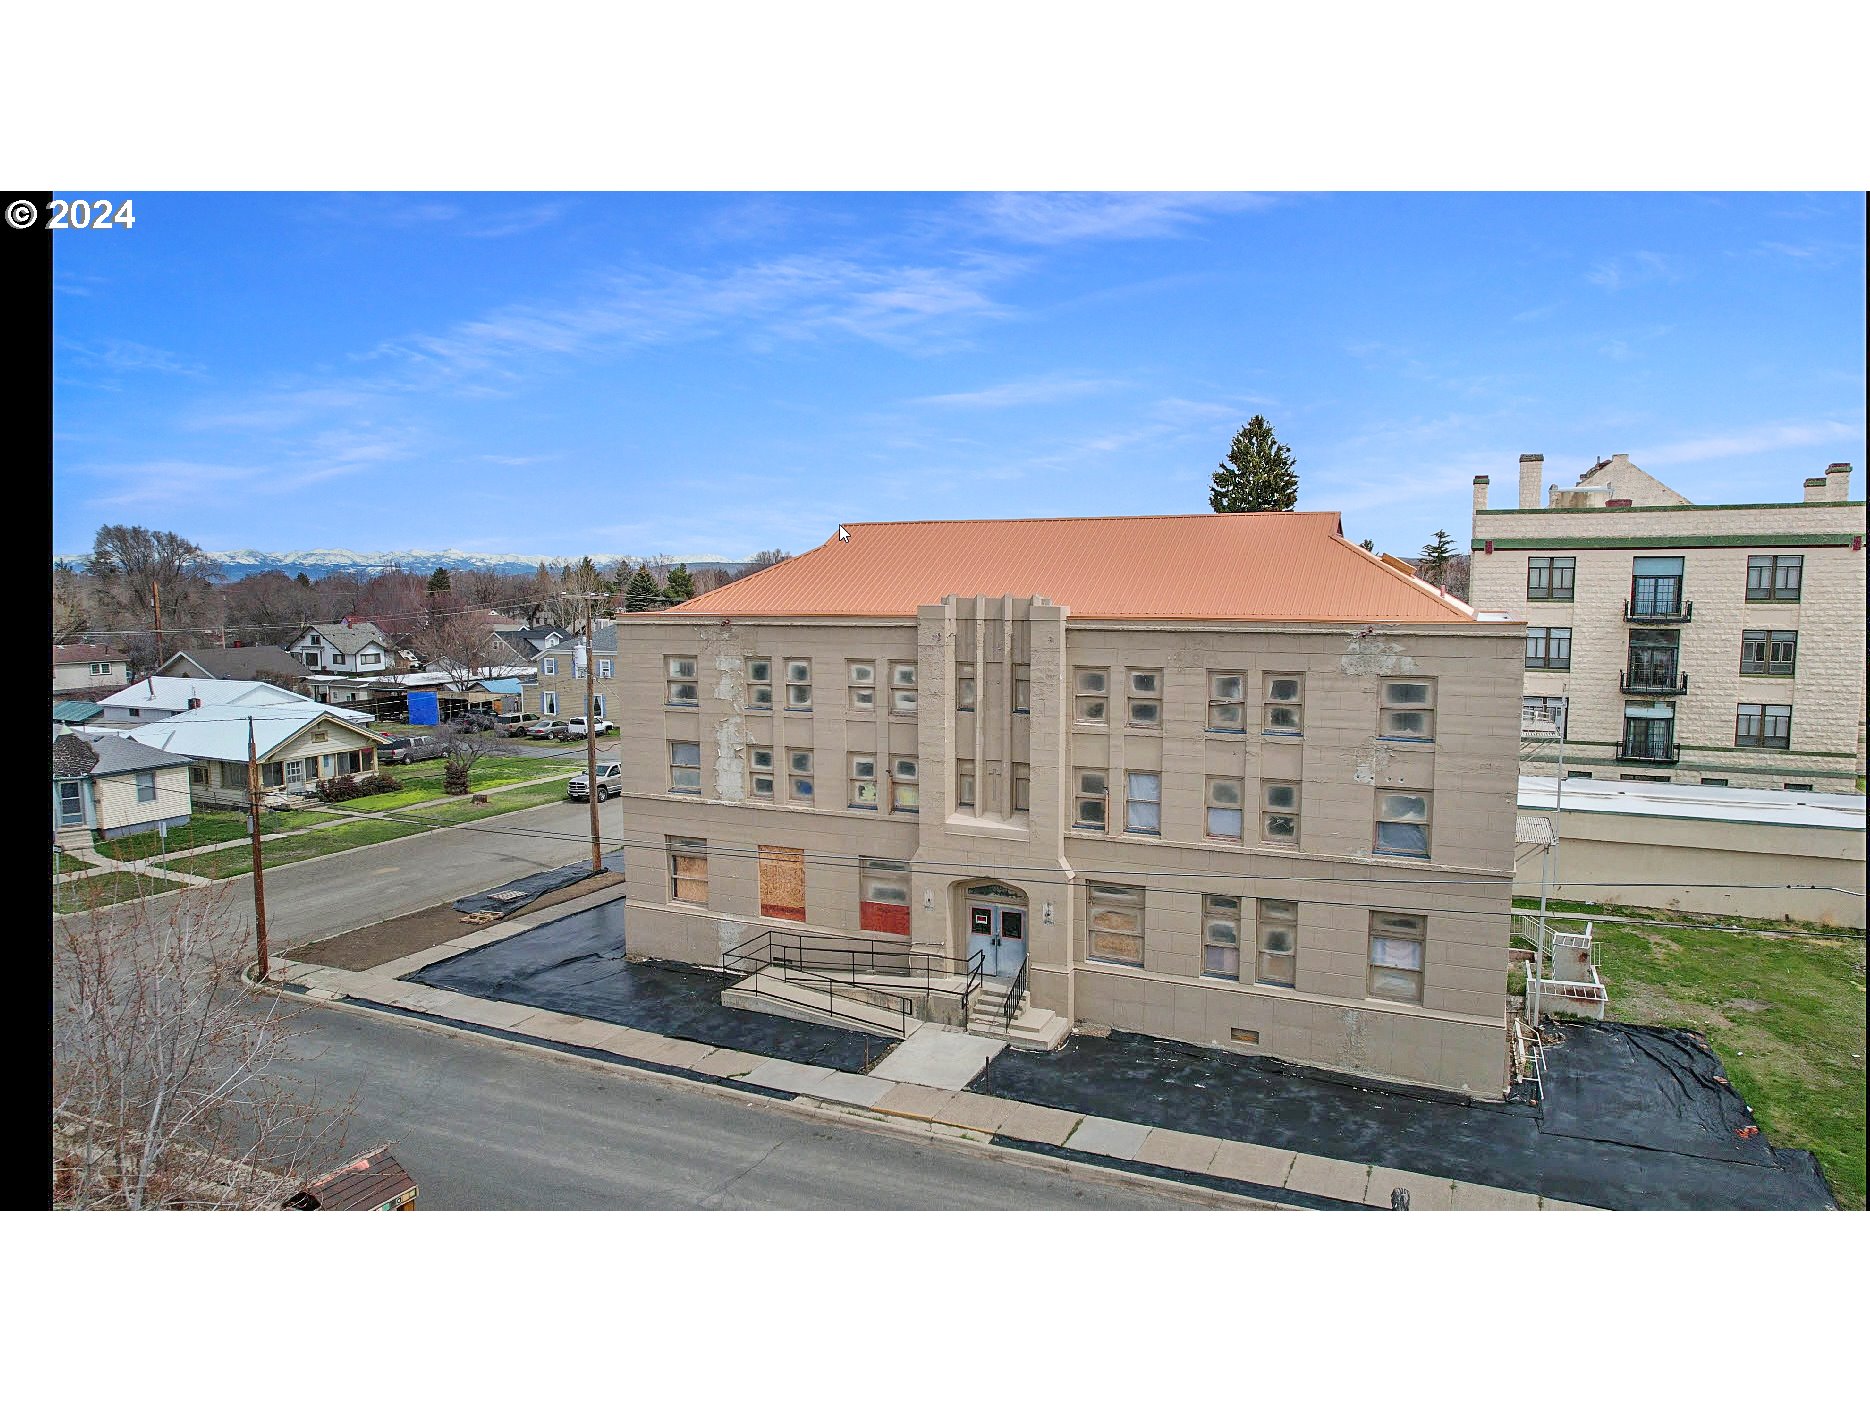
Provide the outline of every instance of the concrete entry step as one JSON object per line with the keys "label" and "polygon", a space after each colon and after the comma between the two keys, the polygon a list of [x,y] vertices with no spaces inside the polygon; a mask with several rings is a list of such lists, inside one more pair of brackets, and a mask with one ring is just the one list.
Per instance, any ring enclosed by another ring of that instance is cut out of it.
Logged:
{"label": "concrete entry step", "polygon": [[934,1024],[923,1024],[914,1029],[905,1041],[870,1069],[871,1077],[951,1090],[963,1090],[1006,1045],[1005,1041]]}

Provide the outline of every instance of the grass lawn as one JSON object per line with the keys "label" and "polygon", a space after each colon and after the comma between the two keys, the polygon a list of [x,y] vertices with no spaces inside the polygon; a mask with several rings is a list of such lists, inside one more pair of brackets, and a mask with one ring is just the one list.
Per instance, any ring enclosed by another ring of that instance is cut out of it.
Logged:
{"label": "grass lawn", "polygon": [[92,869],[96,864],[76,855],[68,850],[59,852],[56,856],[57,869],[60,874],[81,870]]}
{"label": "grass lawn", "polygon": [[[198,810],[186,825],[171,828],[165,841],[159,832],[142,833],[95,844],[99,853],[114,860],[131,861],[157,856],[164,852],[174,853],[248,837],[245,811]],[[269,812],[261,814],[262,835],[292,831],[330,820],[330,813],[308,812]]]}
{"label": "grass lawn", "polygon": [[[1817,922],[1783,918],[1767,919],[1734,915],[1685,912],[1611,904],[1597,905],[1572,901],[1548,900],[1548,912],[1557,915],[1581,914],[1587,917],[1614,915],[1664,925],[1734,928],[1767,931],[1803,931],[1822,934],[1840,932],[1844,927]],[[1519,915],[1536,914],[1539,904],[1537,898],[1514,897],[1513,912]]]}
{"label": "grass lawn", "polygon": [[180,883],[127,872],[111,871],[77,881],[54,886],[54,905],[56,913],[65,914],[83,910],[93,905],[102,906],[123,902],[144,895],[158,894],[179,888]]}
{"label": "grass lawn", "polygon": [[[342,801],[333,808],[357,812],[387,811],[443,797],[445,760],[437,759],[385,768],[403,783],[402,791]],[[547,757],[493,755],[484,757],[476,763],[470,774],[470,792],[476,792],[506,784],[550,777],[566,777],[579,770],[562,759]]]}
{"label": "grass lawn", "polygon": [[1866,1203],[1866,987],[1865,942],[1846,938],[1771,937],[1626,925],[1599,925],[1594,932],[1599,966],[1610,993],[1610,1015],[1618,1021],[1693,1028],[1706,1036],[1773,1145],[1808,1149],[1817,1156],[1841,1206],[1862,1211]]}

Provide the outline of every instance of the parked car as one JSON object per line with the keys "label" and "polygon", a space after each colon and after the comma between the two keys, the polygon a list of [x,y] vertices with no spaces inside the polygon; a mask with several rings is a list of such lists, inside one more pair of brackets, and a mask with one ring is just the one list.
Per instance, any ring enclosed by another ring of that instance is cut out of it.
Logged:
{"label": "parked car", "polygon": [[[620,763],[615,761],[599,762],[596,772],[597,785],[596,796],[600,803],[620,793]],[[567,799],[580,802],[589,802],[590,791],[588,774],[577,774],[568,780]]]}
{"label": "parked car", "polygon": [[404,764],[446,756],[448,749],[447,742],[439,736],[429,735],[395,737],[385,741],[376,748],[379,765]]}
{"label": "parked car", "polygon": [[569,726],[565,720],[550,719],[540,721],[525,729],[526,736],[533,739],[564,740],[569,738]]}
{"label": "parked car", "polygon": [[[571,718],[567,723],[570,739],[587,739],[585,716]],[[617,728],[615,724],[605,719],[599,718],[594,723],[593,730],[596,735],[601,736],[615,732]]]}
{"label": "parked car", "polygon": [[527,713],[495,716],[497,734],[507,737],[517,737],[523,734],[527,727],[539,721],[541,717],[536,713]]}

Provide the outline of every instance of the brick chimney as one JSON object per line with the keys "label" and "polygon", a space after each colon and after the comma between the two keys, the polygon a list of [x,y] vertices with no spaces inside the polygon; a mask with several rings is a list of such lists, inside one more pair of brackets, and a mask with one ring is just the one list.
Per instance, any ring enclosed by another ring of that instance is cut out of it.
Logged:
{"label": "brick chimney", "polygon": [[1473,511],[1479,512],[1487,509],[1488,492],[1490,478],[1485,475],[1478,475],[1473,478]]}
{"label": "brick chimney", "polygon": [[1519,510],[1539,509],[1543,480],[1544,460],[1542,454],[1521,454],[1519,461]]}
{"label": "brick chimney", "polygon": [[1820,503],[1830,500],[1827,477],[1811,477],[1804,480],[1803,486],[1804,490],[1803,500],[1805,504]]}
{"label": "brick chimney", "polygon": [[1828,466],[1825,479],[1828,487],[1826,500],[1841,502],[1849,500],[1850,482],[1852,468],[1849,463],[1833,463]]}

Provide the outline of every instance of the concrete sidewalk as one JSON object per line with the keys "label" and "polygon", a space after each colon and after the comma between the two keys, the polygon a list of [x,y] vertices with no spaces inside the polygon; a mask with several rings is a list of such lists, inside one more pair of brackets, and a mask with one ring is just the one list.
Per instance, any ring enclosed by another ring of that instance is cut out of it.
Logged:
{"label": "concrete sidewalk", "polygon": [[926,1070],[905,1065],[903,1077],[889,1074],[900,1048],[862,1075],[649,1032],[611,1023],[404,982],[404,975],[616,898],[613,892],[598,892],[540,913],[469,930],[441,944],[357,974],[285,958],[274,960],[271,979],[317,1000],[359,1002],[512,1040],[531,1040],[569,1051],[839,1110],[856,1118],[925,1128],[931,1134],[1008,1146],[1285,1202],[1295,1206],[1390,1208],[1393,1189],[1407,1189],[1410,1210],[1600,1210],[1525,1193],[1245,1142],[1084,1115],[992,1095],[917,1083]]}

